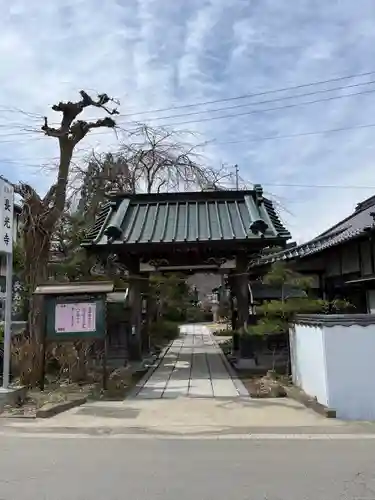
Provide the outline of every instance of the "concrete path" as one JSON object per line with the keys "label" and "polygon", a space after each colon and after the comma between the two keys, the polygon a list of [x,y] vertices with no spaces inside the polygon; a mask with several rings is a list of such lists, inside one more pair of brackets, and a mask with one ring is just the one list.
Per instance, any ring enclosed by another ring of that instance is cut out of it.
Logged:
{"label": "concrete path", "polygon": [[3,430],[7,432],[13,431],[43,434],[56,433],[83,433],[104,435],[163,436],[237,436],[268,432],[276,433],[325,432],[328,424],[331,430],[342,433],[349,432],[352,426],[338,420],[328,420],[289,398],[263,399],[250,398],[242,383],[228,370],[221,351],[206,325],[189,325],[181,328],[181,337],[174,342],[151,377],[138,387],[135,393],[122,401],[102,401],[90,402],[49,419],[38,419],[28,422],[23,419],[17,419],[0,421],[0,437]]}
{"label": "concrete path", "polygon": [[136,398],[141,399],[172,399],[182,397],[213,398],[222,398],[249,397],[248,392],[242,383],[234,374],[230,373],[221,350],[206,325],[195,324],[182,326],[180,336],[171,346],[161,361],[159,366],[140,388]]}

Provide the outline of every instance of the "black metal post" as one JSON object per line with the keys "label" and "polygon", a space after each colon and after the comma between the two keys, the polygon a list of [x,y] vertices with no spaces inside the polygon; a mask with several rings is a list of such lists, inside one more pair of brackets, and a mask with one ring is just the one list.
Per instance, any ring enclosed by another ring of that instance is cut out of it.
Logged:
{"label": "black metal post", "polygon": [[39,383],[40,391],[44,391],[45,385],[46,359],[45,361],[46,349],[47,336],[46,327],[46,318],[44,318],[42,337],[41,361],[40,378]]}
{"label": "black metal post", "polygon": [[103,368],[102,377],[102,387],[104,391],[107,390],[107,366],[108,346],[108,341],[107,332],[105,332],[105,335],[103,343],[103,351],[102,370]]}

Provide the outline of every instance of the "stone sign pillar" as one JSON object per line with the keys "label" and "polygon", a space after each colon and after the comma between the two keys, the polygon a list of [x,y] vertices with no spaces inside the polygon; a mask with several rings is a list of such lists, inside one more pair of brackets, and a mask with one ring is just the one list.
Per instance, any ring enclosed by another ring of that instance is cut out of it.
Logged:
{"label": "stone sign pillar", "polygon": [[213,316],[213,320],[216,324],[219,320],[219,306],[220,308],[219,302],[216,297],[216,294],[214,294],[213,299],[211,304],[211,308]]}

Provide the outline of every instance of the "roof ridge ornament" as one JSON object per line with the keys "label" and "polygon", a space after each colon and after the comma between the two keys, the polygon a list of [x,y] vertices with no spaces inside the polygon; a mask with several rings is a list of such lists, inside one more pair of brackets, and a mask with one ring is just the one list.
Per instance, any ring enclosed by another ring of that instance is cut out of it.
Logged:
{"label": "roof ridge ornament", "polygon": [[262,204],[264,200],[263,195],[263,187],[260,185],[262,184],[254,184],[255,202],[258,207]]}
{"label": "roof ridge ornament", "polygon": [[261,219],[257,219],[250,225],[250,229],[253,234],[260,234],[262,238],[263,237],[264,237],[267,230],[269,226],[265,222],[265,221]]}

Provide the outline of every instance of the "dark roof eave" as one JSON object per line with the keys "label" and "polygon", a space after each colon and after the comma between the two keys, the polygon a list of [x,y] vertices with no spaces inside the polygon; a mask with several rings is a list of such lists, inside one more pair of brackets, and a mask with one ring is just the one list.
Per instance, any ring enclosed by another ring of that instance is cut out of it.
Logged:
{"label": "dark roof eave", "polygon": [[[348,238],[326,246],[317,248],[311,248],[301,253],[301,249],[304,249],[310,245],[311,247],[315,242],[315,240],[311,240],[308,242],[292,249],[285,250],[276,254],[268,256],[253,263],[250,267],[253,268],[257,268],[265,266],[282,260],[287,261],[293,261],[305,258],[312,257],[327,250],[347,243],[347,242],[355,240],[362,237],[366,234],[375,233],[375,227],[369,230],[363,231]],[[318,239],[316,243],[321,243]]]}
{"label": "dark roof eave", "polygon": [[220,200],[241,199],[247,195],[254,196],[254,190],[214,190],[212,191],[203,191],[181,192],[159,193],[121,193],[110,197],[110,201],[119,203],[126,198],[133,202],[145,203],[150,202],[154,203],[160,201],[189,201],[211,200]]}
{"label": "dark roof eave", "polygon": [[244,245],[256,244],[258,247],[262,242],[264,245],[275,244],[285,244],[287,237],[283,236],[269,237],[254,237],[256,236],[243,239],[220,240],[216,239],[192,241],[194,240],[181,241],[141,242],[125,242],[118,240],[110,242],[99,242],[89,241],[81,243],[81,247],[89,250],[100,249],[109,249],[113,250],[120,247],[126,248],[132,251],[137,248],[154,247],[165,248],[179,246],[208,246],[213,245],[215,246]]}

